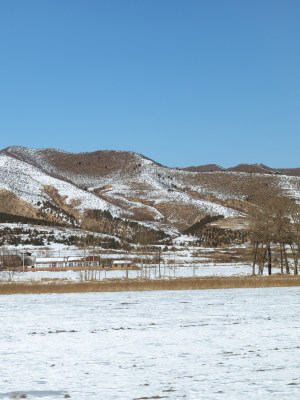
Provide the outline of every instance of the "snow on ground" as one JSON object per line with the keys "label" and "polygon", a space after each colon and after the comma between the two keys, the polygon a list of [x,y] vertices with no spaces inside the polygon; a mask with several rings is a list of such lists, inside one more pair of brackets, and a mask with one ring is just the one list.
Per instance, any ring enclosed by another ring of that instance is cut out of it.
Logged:
{"label": "snow on ground", "polygon": [[[44,246],[7,246],[7,249],[13,252],[22,250],[30,252],[35,256],[40,257],[52,257],[98,255],[102,261],[107,259],[112,260],[132,260],[133,264],[139,268],[139,270],[129,270],[128,273],[124,270],[118,271],[115,270],[101,271],[100,276],[97,272],[97,279],[105,279],[126,278],[133,279],[146,277],[151,279],[168,278],[211,276],[224,276],[247,275],[252,273],[252,267],[249,263],[236,261],[231,262],[214,259],[216,249],[201,247],[183,246],[168,247],[167,251],[164,245],[157,246],[156,250],[150,250],[144,249],[138,246],[130,252],[119,248],[115,250],[98,248],[86,250],[73,246],[69,246],[54,243],[46,247]],[[52,271],[34,272],[29,270],[24,273],[14,272],[13,281],[38,281],[42,279],[64,279],[77,281],[80,280],[80,272],[76,271],[62,271],[58,272]],[[218,253],[232,253],[233,256],[237,249],[245,247],[243,244],[239,246],[230,246],[225,249],[217,249]],[[10,278],[10,274],[5,272],[0,273],[0,280],[6,280]],[[178,241],[181,243],[190,238],[187,236],[181,236]],[[277,269],[273,268],[273,271],[277,273]],[[160,259],[160,268],[157,260]]]}
{"label": "snow on ground", "polygon": [[[163,264],[159,269],[159,265],[152,266],[137,264],[142,269],[138,270],[128,270],[128,274],[125,270],[119,270],[97,271],[96,275],[98,280],[122,278],[136,279],[138,278],[163,279],[167,279],[185,277],[225,276],[250,275],[252,272],[251,266],[246,264],[239,263],[233,264],[226,263],[222,264],[220,263],[215,265],[211,263],[196,266],[180,267]],[[81,276],[80,271],[29,271],[27,272],[18,272],[13,274],[13,281],[46,281],[56,279],[75,281],[80,281]],[[7,280],[12,276],[7,272],[0,272],[0,280]]]}
{"label": "snow on ground", "polygon": [[180,235],[173,239],[173,243],[177,245],[181,245],[179,244],[183,243],[191,244],[197,241],[198,239],[197,237],[186,235]]}
{"label": "snow on ground", "polygon": [[280,180],[279,183],[281,187],[286,193],[289,196],[298,200],[300,200],[300,179],[297,177],[286,176],[284,175],[285,176],[280,176]]}
{"label": "snow on ground", "polygon": [[[82,238],[88,235],[92,235],[100,241],[105,242],[110,239],[120,242],[120,238],[102,233],[93,232],[71,227],[65,227],[36,225],[36,226],[18,223],[0,223],[0,234],[8,228],[12,231],[9,235],[13,235],[19,239],[20,243],[18,246],[12,245],[5,245],[5,249],[15,253],[17,253],[21,251],[30,252],[41,255],[45,253],[51,253],[52,256],[58,255],[56,256],[64,255],[68,256],[77,255],[83,253],[78,247],[64,244],[62,243],[73,236],[80,238]],[[43,239],[45,245],[38,246],[23,244],[26,240],[31,238],[33,235]],[[23,233],[17,233],[20,229]]]}
{"label": "snow on ground", "polygon": [[0,316],[1,320],[0,339],[1,344],[0,399],[22,398],[47,400],[62,399],[68,396],[76,400],[122,400],[145,399],[234,400],[291,400],[300,398],[299,351],[299,324],[300,288],[266,288],[258,289],[102,293],[27,295],[13,295],[0,297]]}

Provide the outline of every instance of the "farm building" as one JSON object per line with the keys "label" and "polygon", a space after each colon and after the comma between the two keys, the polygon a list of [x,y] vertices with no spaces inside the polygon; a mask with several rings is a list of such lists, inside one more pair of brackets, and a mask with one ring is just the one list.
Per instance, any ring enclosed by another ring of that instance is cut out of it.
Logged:
{"label": "farm building", "polygon": [[131,260],[115,260],[113,261],[112,262],[112,269],[131,269],[133,266],[133,264]]}
{"label": "farm building", "polygon": [[97,256],[90,256],[85,258],[83,257],[65,256],[63,257],[35,257],[32,262],[30,266],[34,268],[55,268],[78,267],[83,267],[100,266],[100,258]]}
{"label": "farm building", "polygon": [[[93,267],[100,267],[104,269],[125,269],[133,269],[134,267],[132,260],[126,260],[122,259],[114,260],[107,258],[103,258],[99,256],[88,256],[84,257],[78,256],[72,256],[50,257],[42,256],[44,257],[28,255],[24,256],[24,263],[25,267],[29,268],[44,269],[57,269],[55,268],[64,269],[72,269],[85,268],[89,269]],[[18,264],[21,266],[21,263]]]}

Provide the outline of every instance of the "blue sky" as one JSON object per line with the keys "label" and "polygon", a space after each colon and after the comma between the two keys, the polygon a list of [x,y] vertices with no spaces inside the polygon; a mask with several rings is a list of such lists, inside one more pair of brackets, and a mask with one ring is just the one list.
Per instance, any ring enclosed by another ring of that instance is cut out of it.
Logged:
{"label": "blue sky", "polygon": [[300,141],[300,0],[106,0],[0,0],[0,148],[16,145],[38,148],[53,147],[75,152],[109,149],[137,151],[167,166],[185,166],[217,163],[227,167],[243,162],[251,163],[262,162],[273,167],[299,167]]}

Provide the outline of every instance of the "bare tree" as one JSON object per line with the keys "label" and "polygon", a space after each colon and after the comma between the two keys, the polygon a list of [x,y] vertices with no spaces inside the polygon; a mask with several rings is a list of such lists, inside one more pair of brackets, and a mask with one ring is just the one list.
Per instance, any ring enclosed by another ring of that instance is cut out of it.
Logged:
{"label": "bare tree", "polygon": [[16,254],[15,253],[10,251],[5,247],[2,246],[0,250],[0,271],[4,272],[7,276],[9,281],[13,280],[13,278],[15,274],[20,268],[22,264],[22,262],[21,257]]}
{"label": "bare tree", "polygon": [[[275,198],[267,199],[251,209],[249,213],[250,220],[249,227],[252,246],[253,263],[252,264],[252,274],[255,275],[255,267],[258,263],[258,274],[262,275],[266,262],[268,267],[268,274],[271,275],[272,271],[272,258],[273,250],[277,251],[279,246],[281,273],[285,265],[286,274],[290,274],[290,269],[288,257],[287,246],[290,246],[294,257],[295,273],[297,273],[297,269],[299,254],[300,220],[300,215],[299,208],[290,198],[282,197]],[[295,220],[292,225],[292,218]]]}
{"label": "bare tree", "polygon": [[291,217],[293,229],[293,240],[290,244],[294,260],[294,274],[298,276],[298,267],[300,248],[300,205],[295,203],[294,203],[292,207],[291,208]]}

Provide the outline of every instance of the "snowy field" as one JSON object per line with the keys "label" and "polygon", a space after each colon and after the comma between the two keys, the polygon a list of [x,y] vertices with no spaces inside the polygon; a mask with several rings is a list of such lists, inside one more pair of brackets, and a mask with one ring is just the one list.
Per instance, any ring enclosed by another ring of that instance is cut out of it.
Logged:
{"label": "snowy field", "polygon": [[242,399],[287,400],[300,399],[300,346],[299,339],[300,325],[299,318],[300,288],[254,289],[104,293],[32,295],[13,295],[0,297],[0,344],[1,367],[0,372],[0,398],[57,399],[70,397],[78,400],[93,399],[120,400],[147,399],[207,399],[238,400]]}
{"label": "snowy field", "polygon": [[[223,264],[219,263],[218,265],[210,264],[198,266],[176,267],[171,267],[164,265],[160,267],[160,276],[158,266],[154,267],[144,267],[140,270],[128,270],[128,274],[125,270],[112,270],[96,272],[96,279],[98,280],[124,278],[132,279],[141,278],[159,279],[160,278],[165,279],[185,277],[223,276],[251,275],[252,271],[252,267],[249,265],[241,263],[231,264],[233,263]],[[46,282],[50,280],[59,279],[70,281],[80,281],[81,277],[85,273],[78,271],[43,271],[31,272],[29,269],[29,272],[15,272],[13,276],[13,281],[17,282],[32,281],[42,281]],[[6,281],[10,279],[11,274],[7,272],[0,272],[0,281]],[[265,269],[264,273],[266,274],[267,270]]]}

